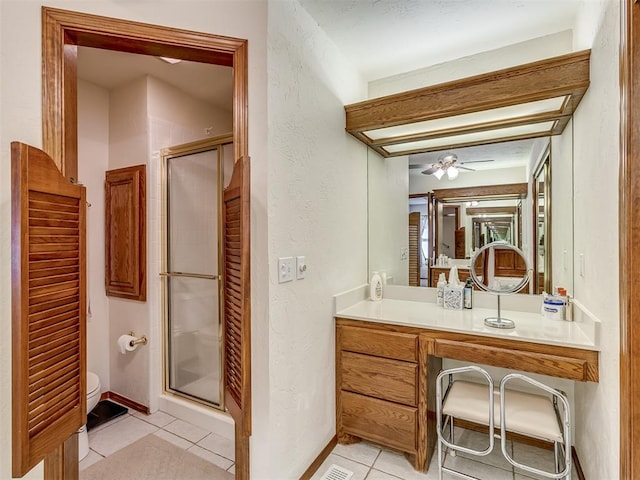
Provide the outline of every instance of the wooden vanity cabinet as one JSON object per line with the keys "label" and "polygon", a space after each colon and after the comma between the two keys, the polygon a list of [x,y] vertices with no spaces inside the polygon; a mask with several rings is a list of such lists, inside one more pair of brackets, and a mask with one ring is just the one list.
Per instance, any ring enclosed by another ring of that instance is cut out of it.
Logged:
{"label": "wooden vanity cabinet", "polygon": [[[428,352],[432,342],[420,340],[419,334],[341,325],[339,319],[336,327],[337,425],[337,435],[339,443],[352,443],[364,439],[404,452],[417,470],[424,471],[435,444],[435,439],[431,434],[429,443],[426,436],[427,408],[427,380],[436,376],[441,365],[433,365],[433,376],[426,371],[429,367]],[[435,421],[434,405],[430,405],[429,416]],[[433,358],[430,363],[441,363],[440,359]]]}
{"label": "wooden vanity cabinet", "polygon": [[544,344],[458,332],[451,332],[377,322],[336,318],[336,426],[338,443],[348,444],[364,439],[406,453],[416,470],[425,471],[436,444],[435,380],[442,367],[442,357],[580,381],[598,382],[599,376],[599,356],[597,351],[579,348]]}

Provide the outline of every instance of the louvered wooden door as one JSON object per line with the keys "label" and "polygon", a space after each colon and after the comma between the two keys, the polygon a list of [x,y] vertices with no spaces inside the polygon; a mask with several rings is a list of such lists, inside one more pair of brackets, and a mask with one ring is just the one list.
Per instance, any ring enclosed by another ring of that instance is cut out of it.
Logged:
{"label": "louvered wooden door", "polygon": [[408,229],[409,257],[408,274],[409,286],[420,286],[420,246],[421,242],[420,235],[420,212],[413,212],[409,214]]}
{"label": "louvered wooden door", "polygon": [[223,211],[223,335],[224,360],[223,365],[225,405],[236,423],[236,479],[249,479],[248,437],[251,433],[251,385],[250,366],[251,344],[250,307],[251,303],[250,290],[250,212],[249,207],[250,185],[249,158],[243,157],[235,163],[233,174],[228,187],[224,190]]}
{"label": "louvered wooden door", "polygon": [[12,350],[13,476],[21,477],[69,437],[83,424],[86,417],[85,329],[85,187],[69,183],[62,175],[50,157],[39,149],[13,141],[12,146]]}

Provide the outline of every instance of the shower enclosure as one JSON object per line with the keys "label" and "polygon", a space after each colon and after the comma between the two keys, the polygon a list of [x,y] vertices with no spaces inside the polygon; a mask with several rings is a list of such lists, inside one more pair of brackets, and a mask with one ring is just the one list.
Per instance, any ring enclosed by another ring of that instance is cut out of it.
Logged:
{"label": "shower enclosure", "polygon": [[221,279],[219,269],[221,262],[221,211],[222,193],[230,178],[233,165],[232,135],[214,138],[168,148],[162,150],[163,238],[162,272],[164,296],[164,390],[223,410],[221,359]]}

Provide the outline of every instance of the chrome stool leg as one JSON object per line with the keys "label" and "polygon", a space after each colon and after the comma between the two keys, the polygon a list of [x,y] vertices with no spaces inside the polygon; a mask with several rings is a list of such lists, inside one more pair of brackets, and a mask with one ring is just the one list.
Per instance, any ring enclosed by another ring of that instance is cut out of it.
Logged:
{"label": "chrome stool leg", "polygon": [[[493,450],[495,429],[494,424],[494,384],[492,379],[484,369],[476,366],[468,366],[443,371],[438,376],[436,382],[436,412],[437,418],[436,425],[438,441],[438,479],[442,480],[443,471],[467,479],[476,480],[476,478],[450,469],[443,465],[443,445],[454,457],[456,450],[477,456],[486,456]],[[443,396],[442,381],[444,377],[464,372],[474,372],[483,375],[486,379],[486,386],[460,381],[460,384],[473,385],[473,390],[476,394],[479,390],[487,392],[487,403],[481,402],[484,410],[478,414],[486,420],[482,423],[488,424],[489,432],[489,446],[484,450],[475,450],[454,443],[454,419],[457,415],[447,413],[448,407],[457,400],[465,403],[466,397],[462,394],[455,393],[463,390],[456,387],[456,382],[450,382],[449,387]],[[443,431],[443,415],[447,416],[450,423],[450,437],[449,441],[445,439]]]}
{"label": "chrome stool leg", "polygon": [[[500,383],[500,426],[501,448],[503,455],[511,465],[524,471],[552,479],[571,479],[571,458],[570,409],[568,401],[564,394],[550,387],[527,376],[517,373],[513,373],[504,377]],[[554,447],[555,473],[542,470],[515,461],[507,451],[506,446],[506,431],[512,429],[518,433],[524,435],[553,441]],[[548,397],[520,392],[510,391],[505,388],[506,383],[514,379],[518,379],[528,383],[552,395],[554,399],[553,403]],[[516,412],[525,412],[529,415],[527,421],[519,421],[516,427],[508,424],[509,411]],[[561,471],[560,457],[560,443],[564,444],[564,467]],[[548,430],[542,431],[536,423],[536,418],[545,422]],[[557,400],[561,401],[563,408],[563,416],[558,411]],[[551,427],[555,421],[557,425]]]}

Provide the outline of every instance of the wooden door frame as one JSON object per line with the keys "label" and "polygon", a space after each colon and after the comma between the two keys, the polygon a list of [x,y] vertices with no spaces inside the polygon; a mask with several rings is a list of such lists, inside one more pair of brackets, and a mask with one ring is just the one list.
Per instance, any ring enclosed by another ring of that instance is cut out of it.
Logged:
{"label": "wooden door frame", "polygon": [[[77,144],[77,46],[83,46],[132,53],[167,57],[233,67],[233,121],[234,161],[248,156],[248,52],[247,40],[142,23],[51,8],[42,7],[42,80],[43,150],[49,154],[65,176],[76,182],[78,165]],[[77,443],[73,437],[50,453],[45,462],[45,480],[77,478]],[[249,478],[249,439],[246,430],[239,428],[236,421],[236,477],[240,479]],[[242,412],[247,419],[251,419],[250,412]]]}
{"label": "wooden door frame", "polygon": [[624,480],[640,478],[640,291],[634,286],[640,273],[640,192],[640,2],[636,0],[624,0],[621,5],[620,72],[621,102],[620,115],[620,172],[619,179],[620,195],[619,202],[620,330],[620,477]]}

